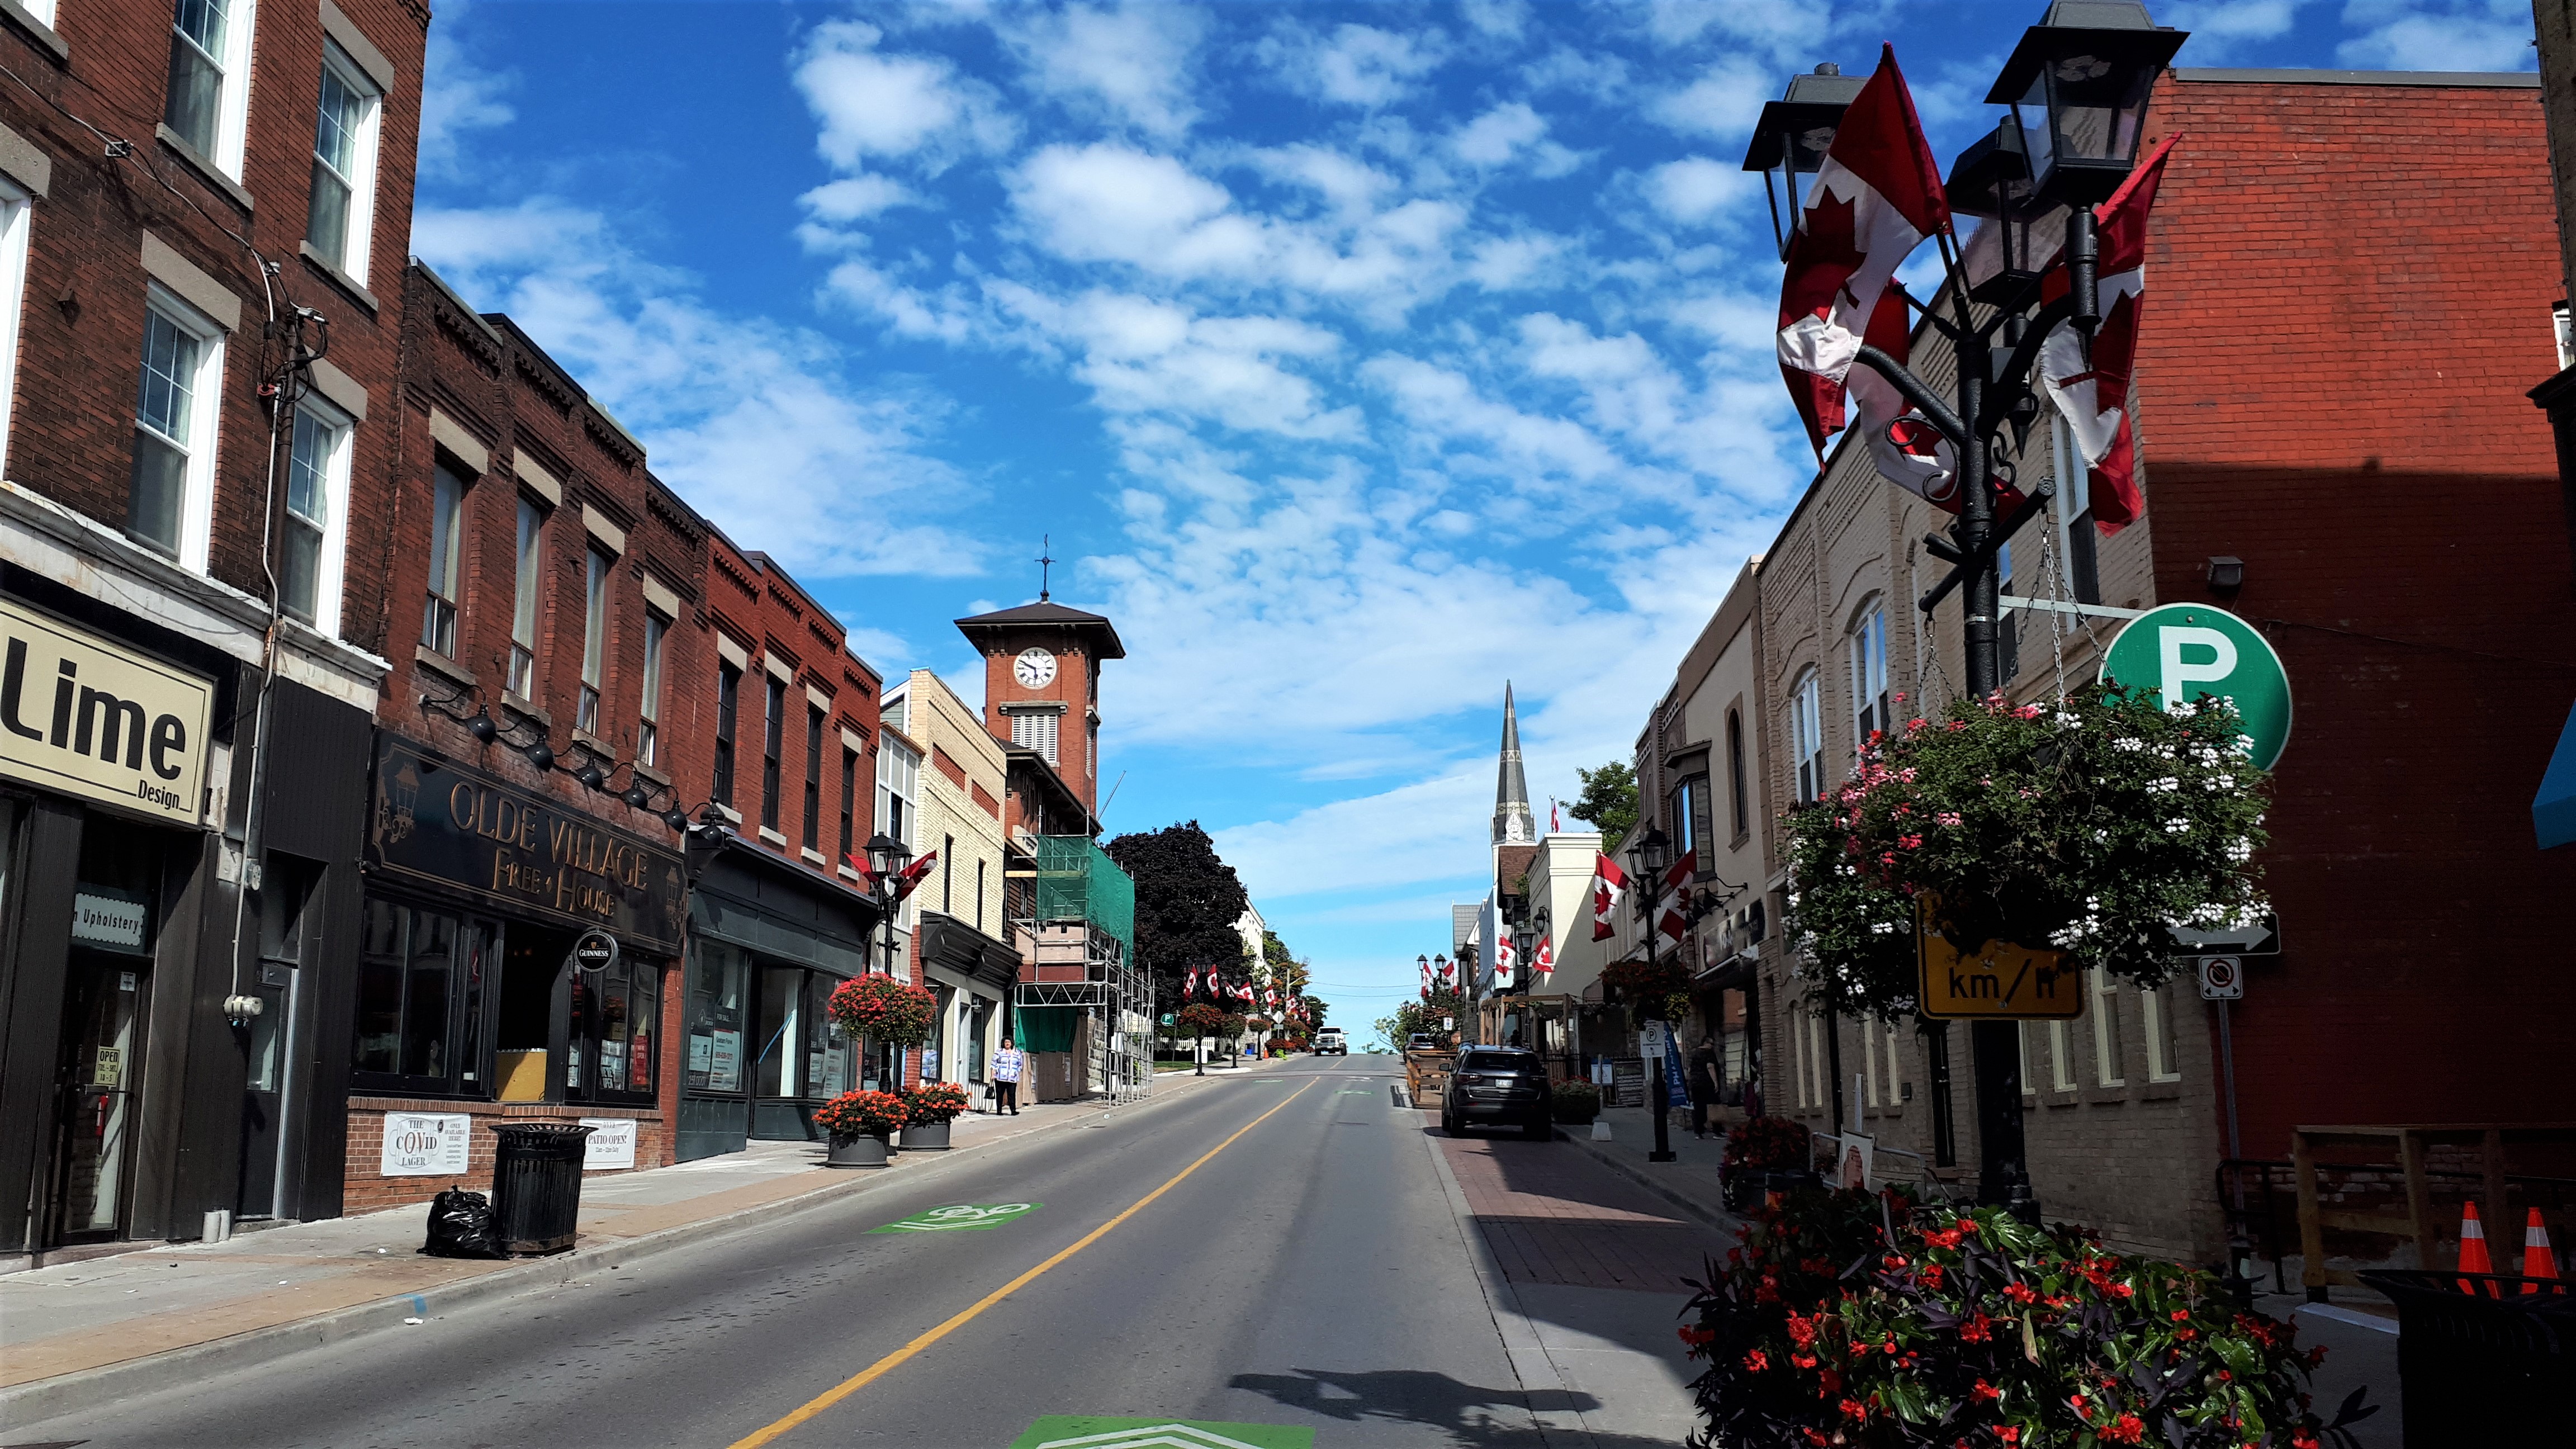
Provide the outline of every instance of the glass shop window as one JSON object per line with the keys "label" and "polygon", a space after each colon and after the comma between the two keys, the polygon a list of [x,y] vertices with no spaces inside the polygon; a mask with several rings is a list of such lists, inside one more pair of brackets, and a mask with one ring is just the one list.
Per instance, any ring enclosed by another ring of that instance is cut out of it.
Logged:
{"label": "glass shop window", "polygon": [[357,1086],[420,1095],[482,1095],[485,1090],[481,1030],[499,930],[491,923],[391,901],[368,900],[362,926],[353,1081]]}
{"label": "glass shop window", "polygon": [[703,938],[692,947],[693,968],[690,975],[684,1084],[690,1090],[739,1094],[743,1088],[745,1012],[750,970],[749,955],[736,946]]}

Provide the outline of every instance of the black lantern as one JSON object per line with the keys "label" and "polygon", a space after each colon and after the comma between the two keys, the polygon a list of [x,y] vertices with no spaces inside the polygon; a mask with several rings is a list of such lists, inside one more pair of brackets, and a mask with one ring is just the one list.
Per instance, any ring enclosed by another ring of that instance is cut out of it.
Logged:
{"label": "black lantern", "polygon": [[1986,101],[2010,107],[2039,202],[2086,207],[2110,198],[2134,166],[2144,134],[2144,122],[2153,83],[2187,37],[2188,33],[2155,26],[2141,0],[2054,0],[2042,22],[2026,31],[2002,70]]}
{"label": "black lantern", "polygon": [[1759,118],[1742,169],[1764,173],[1779,252],[1784,259],[1804,219],[1800,175],[1811,177],[1819,170],[1843,114],[1865,85],[1865,77],[1844,77],[1834,63],[1819,64],[1813,73],[1793,77],[1782,100],[1766,104]]}
{"label": "black lantern", "polygon": [[[2032,238],[2033,188],[2019,129],[2008,120],[1960,153],[1945,189],[1953,213],[1981,218],[1996,233],[1998,270],[1971,285],[1970,294],[1975,301],[2008,307],[2038,280],[2046,258],[2037,254]],[[1969,259],[1971,277],[1975,274],[1978,257],[1973,251]]]}
{"label": "black lantern", "polygon": [[1657,825],[1649,823],[1645,831],[1633,845],[1630,850],[1646,875],[1653,876],[1663,870],[1670,841]]}
{"label": "black lantern", "polygon": [[871,838],[864,847],[869,859],[871,872],[880,880],[887,880],[902,870],[914,853],[901,842],[881,832]]}

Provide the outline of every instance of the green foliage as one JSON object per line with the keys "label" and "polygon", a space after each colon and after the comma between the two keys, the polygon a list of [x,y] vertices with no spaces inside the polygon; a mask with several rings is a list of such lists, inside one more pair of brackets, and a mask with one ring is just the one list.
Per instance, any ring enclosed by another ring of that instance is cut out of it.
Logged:
{"label": "green foliage", "polygon": [[1825,798],[1788,811],[1789,924],[1815,1004],[1896,1019],[1916,1005],[1916,897],[1928,892],[1939,904],[1934,926],[1964,951],[1995,941],[2062,950],[2069,968],[2096,968],[2152,988],[2176,969],[2168,928],[2244,925],[2267,909],[2251,858],[2268,840],[2261,828],[2268,778],[2240,751],[2241,725],[2231,705],[2207,696],[2168,715],[2144,692],[2092,685],[2063,702],[2013,707],[2000,698],[1954,701],[1938,720],[1912,719],[1892,737],[1873,736],[1853,774]]}
{"label": "green foliage", "polygon": [[1635,824],[1639,816],[1638,788],[1632,764],[1615,760],[1593,769],[1577,768],[1582,787],[1578,800],[1569,807],[1568,814],[1595,826],[1604,836],[1605,849],[1616,844]]}
{"label": "green foliage", "polygon": [[1180,1031],[1195,1037],[1228,1036],[1235,1034],[1227,1029],[1229,1022],[1240,1020],[1213,1003],[1194,1002],[1185,1006],[1175,1015],[1174,1026]]}
{"label": "green foliage", "polygon": [[1243,941],[1235,926],[1249,907],[1248,897],[1235,871],[1220,859],[1208,834],[1193,820],[1157,831],[1126,834],[1110,840],[1104,850],[1135,883],[1135,959],[1151,977],[1161,1000],[1180,999],[1183,980],[1190,970],[1217,967],[1236,977],[1245,970]]}
{"label": "green foliage", "polygon": [[1416,1032],[1427,1032],[1443,1038],[1453,1029],[1441,1025],[1444,1019],[1464,1022],[1470,1013],[1462,990],[1435,988],[1428,1000],[1419,999],[1399,1005],[1393,1018],[1380,1024],[1381,1032],[1390,1024],[1395,1028],[1388,1036],[1391,1044],[1400,1052],[1407,1037]]}
{"label": "green foliage", "polygon": [[1555,1085],[1552,1092],[1551,1112],[1556,1122],[1568,1125],[1581,1125],[1590,1123],[1598,1116],[1601,1100],[1598,1088],[1588,1082],[1563,1082]]}
{"label": "green foliage", "polygon": [[2349,1446],[2343,1426],[2368,1415],[2355,1392],[2330,1425],[2309,1410],[2302,1390],[2321,1351],[2297,1355],[2290,1324],[2235,1310],[2210,1274],[2161,1261],[2115,1256],[2085,1229],[2027,1227],[2001,1209],[1920,1211],[1899,1189],[1880,1194],[1802,1190],[1757,1211],[1723,1268],[1713,1261],[1680,1333],[1691,1355],[1710,1364],[1692,1388],[1706,1423],[1694,1445],[1795,1446],[1832,1443],[1934,1449],[1960,1444],[2089,1449],[2150,1443],[2175,1449],[2317,1449],[2321,1436]]}

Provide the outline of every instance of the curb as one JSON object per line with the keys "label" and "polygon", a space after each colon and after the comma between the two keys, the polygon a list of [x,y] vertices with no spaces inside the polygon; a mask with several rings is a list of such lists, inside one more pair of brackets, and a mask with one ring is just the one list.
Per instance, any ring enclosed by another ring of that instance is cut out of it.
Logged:
{"label": "curb", "polygon": [[[1095,1113],[1084,1112],[1004,1136],[951,1149],[913,1173],[834,1178],[802,1194],[613,1242],[588,1246],[514,1265],[417,1294],[406,1294],[0,1389],[0,1424],[13,1430],[170,1387],[173,1382],[260,1366],[297,1353],[399,1325],[405,1317],[428,1317],[519,1294],[558,1287],[604,1268],[615,1268],[785,1216],[831,1205],[891,1182],[913,1181],[978,1149],[1036,1137],[1049,1130],[1084,1126]],[[1152,1097],[1103,1109],[1110,1111],[1172,1098]]]}
{"label": "curb", "polygon": [[1732,1232],[1744,1228],[1745,1222],[1717,1206],[1701,1202],[1670,1183],[1647,1172],[1631,1161],[1593,1146],[1589,1138],[1576,1136],[1560,1130],[1559,1137],[1617,1173],[1713,1227]]}
{"label": "curb", "polygon": [[1448,1163],[1441,1140],[1427,1132],[1422,1136],[1441,1192],[1472,1265],[1488,1312],[1541,1442],[1548,1449],[1599,1449],[1599,1443],[1515,1291],[1510,1279],[1497,1260]]}

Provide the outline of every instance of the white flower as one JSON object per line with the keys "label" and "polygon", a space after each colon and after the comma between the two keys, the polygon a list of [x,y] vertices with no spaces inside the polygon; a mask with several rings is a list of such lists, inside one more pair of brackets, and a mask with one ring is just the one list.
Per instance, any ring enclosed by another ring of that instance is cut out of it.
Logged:
{"label": "white flower", "polygon": [[2186,701],[2177,701],[2170,706],[2168,712],[2172,716],[2180,718],[2191,718],[2198,712],[2197,707],[2193,703]]}
{"label": "white flower", "polygon": [[2081,727],[2082,719],[2080,715],[2066,711],[2059,711],[2054,717],[2054,721],[2060,729],[2075,729]]}
{"label": "white flower", "polygon": [[2191,823],[2186,819],[2180,818],[2173,818],[2165,822],[2164,827],[2167,834],[2178,835],[2188,832]]}
{"label": "white flower", "polygon": [[1877,922],[1870,926],[1871,933],[1875,935],[1887,935],[1892,934],[1898,929],[1895,924],[1888,922]]}
{"label": "white flower", "polygon": [[2114,748],[2124,752],[2136,752],[2146,749],[2146,744],[2141,738],[2116,738],[2113,742]]}
{"label": "white flower", "polygon": [[2225,854],[2231,862],[2241,864],[2249,860],[2253,852],[2253,848],[2249,838],[2237,837],[2228,842],[2224,848]]}
{"label": "white flower", "polygon": [[2105,829],[2097,829],[2094,833],[2094,840],[2098,843],[2108,843],[2110,839],[2110,833]]}

